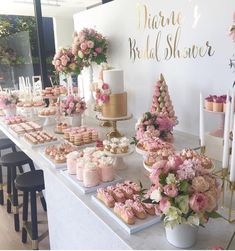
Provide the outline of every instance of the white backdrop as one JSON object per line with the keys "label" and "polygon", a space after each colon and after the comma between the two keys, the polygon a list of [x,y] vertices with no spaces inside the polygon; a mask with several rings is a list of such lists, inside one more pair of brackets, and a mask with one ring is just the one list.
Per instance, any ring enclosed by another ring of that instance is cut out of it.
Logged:
{"label": "white backdrop", "polygon": [[[74,16],[75,28],[78,31],[85,27],[95,28],[110,40],[110,44],[108,61],[112,66],[124,69],[125,84],[125,88],[128,92],[128,99],[129,110],[137,118],[145,111],[149,109],[152,99],[152,95],[153,87],[160,73],[164,75],[168,85],[170,94],[179,120],[178,130],[184,131],[197,135],[199,124],[199,92],[202,91],[203,95],[214,94],[224,94],[232,85],[235,75],[229,67],[229,60],[234,50],[234,45],[228,34],[229,27],[232,23],[232,15],[235,10],[235,0],[228,0],[224,1],[218,0],[157,0],[116,0],[107,4],[79,13]],[[215,51],[213,56],[208,56],[192,58],[172,58],[168,60],[164,60],[164,51],[167,46],[166,37],[169,34],[174,35],[179,26],[181,30],[181,35],[177,45],[180,50],[186,47],[192,47],[193,44],[206,48],[207,40],[212,47],[210,52]],[[156,29],[143,29],[144,21],[144,12],[141,10],[141,30],[137,29],[139,21],[137,8],[138,4],[141,8],[146,4],[148,11],[148,15],[155,16],[159,19],[159,12],[168,18],[173,10],[176,14],[181,13],[181,20],[180,25],[170,25],[165,27],[159,27]],[[145,46],[148,34],[150,38],[150,43],[149,47],[154,47],[155,41],[159,31],[161,34],[161,38],[158,52],[161,58],[160,63],[155,59],[143,59],[134,61],[130,57],[130,49],[129,38],[136,39],[136,43],[142,50]],[[206,115],[206,131],[214,127],[214,122],[219,123],[217,118],[215,118],[211,115]]]}

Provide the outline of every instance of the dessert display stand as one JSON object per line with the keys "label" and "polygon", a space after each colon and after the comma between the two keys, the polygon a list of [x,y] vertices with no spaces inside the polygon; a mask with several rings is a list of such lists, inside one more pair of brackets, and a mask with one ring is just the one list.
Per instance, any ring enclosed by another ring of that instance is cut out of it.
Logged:
{"label": "dessert display stand", "polygon": [[123,158],[130,155],[134,152],[134,149],[131,147],[129,147],[129,149],[127,153],[115,154],[112,153],[108,151],[104,151],[106,155],[110,156],[114,158],[115,158],[114,167],[117,170],[122,170],[127,168],[127,164],[125,162]]}
{"label": "dessert display stand", "polygon": [[55,115],[50,115],[46,116],[42,115],[38,115],[39,118],[44,118],[45,119],[43,125],[43,126],[47,126],[55,124],[56,120],[55,119]]}
{"label": "dessert display stand", "polygon": [[212,136],[222,138],[224,134],[224,127],[225,113],[223,112],[217,112],[211,111],[204,109],[204,112],[210,113],[216,115],[220,115],[220,124],[219,128],[214,130],[215,131],[210,132],[210,136],[211,134]]}
{"label": "dessert display stand", "polygon": [[132,114],[128,114],[127,116],[117,118],[113,118],[105,117],[100,114],[96,115],[97,120],[102,121],[107,121],[111,122],[112,128],[111,132],[108,133],[107,136],[109,139],[114,138],[114,137],[119,138],[123,136],[117,129],[117,122],[120,121],[130,120],[131,119],[133,115]]}

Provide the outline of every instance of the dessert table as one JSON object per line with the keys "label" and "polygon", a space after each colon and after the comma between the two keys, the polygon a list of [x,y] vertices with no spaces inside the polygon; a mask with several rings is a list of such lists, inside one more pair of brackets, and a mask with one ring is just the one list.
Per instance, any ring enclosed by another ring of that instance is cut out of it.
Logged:
{"label": "dessert table", "polygon": [[[167,242],[163,224],[158,223],[135,234],[129,235],[104,211],[94,203],[90,194],[85,195],[80,191],[62,175],[60,171],[52,167],[40,154],[41,148],[31,148],[26,144],[22,138],[12,134],[8,127],[0,122],[0,130],[8,137],[33,160],[37,167],[43,169],[45,178],[47,208],[49,231],[51,249],[176,249]],[[192,249],[206,249],[211,246],[218,245],[226,247],[233,234],[234,228],[234,224],[230,224],[221,218],[216,220],[212,220],[207,224],[205,228],[200,228],[198,236],[198,240]],[[125,179],[130,179],[137,182],[141,181],[146,188],[150,185],[147,173],[143,166],[143,157],[135,152],[133,154],[124,158],[128,168],[124,170],[118,170],[117,174]],[[176,150],[188,147],[194,148],[198,147],[198,137],[180,132],[175,132],[175,143]],[[134,126],[135,122],[133,118],[128,124],[128,129],[125,122],[120,122],[120,128],[126,136],[134,136]],[[95,126],[97,122],[93,119],[84,118],[85,125]],[[101,138],[105,138],[108,128],[99,128],[101,134]],[[54,127],[43,127],[50,132],[54,131]],[[61,134],[56,137],[62,138]]]}

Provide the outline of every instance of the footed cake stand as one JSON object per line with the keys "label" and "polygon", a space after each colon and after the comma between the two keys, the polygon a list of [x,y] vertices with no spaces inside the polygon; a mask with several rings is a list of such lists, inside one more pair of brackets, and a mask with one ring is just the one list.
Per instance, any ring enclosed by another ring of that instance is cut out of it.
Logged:
{"label": "footed cake stand", "polygon": [[127,166],[123,159],[125,157],[132,154],[134,151],[133,147],[129,146],[129,149],[127,153],[115,154],[111,153],[108,151],[104,151],[106,155],[110,156],[111,157],[115,158],[114,168],[117,170],[122,170],[127,168]]}
{"label": "footed cake stand", "polygon": [[113,137],[119,138],[123,136],[117,129],[117,121],[122,121],[129,120],[131,119],[133,115],[131,114],[130,114],[126,116],[117,118],[113,118],[105,117],[100,114],[99,114],[97,115],[96,116],[97,120],[102,121],[109,121],[111,123],[112,127],[112,131],[107,134],[107,136],[110,140],[110,138],[115,138]]}

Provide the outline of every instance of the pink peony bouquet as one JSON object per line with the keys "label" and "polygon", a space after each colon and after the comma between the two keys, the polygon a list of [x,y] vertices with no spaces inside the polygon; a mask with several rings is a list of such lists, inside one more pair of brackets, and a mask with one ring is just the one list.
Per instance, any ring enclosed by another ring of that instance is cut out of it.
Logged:
{"label": "pink peony bouquet", "polygon": [[83,98],[81,98],[77,96],[70,95],[65,98],[65,99],[60,102],[60,109],[62,113],[66,116],[72,116],[77,114],[81,114],[85,111],[87,107],[86,108],[86,103]]}
{"label": "pink peony bouquet", "polygon": [[175,154],[167,160],[157,162],[153,165],[153,169],[150,175],[150,179],[153,184],[145,196],[147,199],[143,201],[156,204],[155,209],[156,214],[163,216],[165,226],[169,227],[173,227],[178,224],[189,224],[197,226],[205,224],[210,217],[213,218],[221,217],[217,212],[216,214],[218,200],[220,193],[220,185],[215,177],[211,174],[211,170],[204,167],[205,163],[203,162],[205,158],[199,155],[189,159],[185,158],[182,154]]}
{"label": "pink peony bouquet", "polygon": [[91,65],[92,61],[98,64],[100,64],[107,61],[107,56],[106,56],[108,45],[106,38],[104,37],[99,33],[95,30],[93,29],[84,28],[83,30],[79,32],[80,33],[75,32],[73,37],[72,52],[78,60],[82,60],[86,67]]}
{"label": "pink peony bouquet", "polygon": [[136,140],[139,141],[140,139],[147,138],[159,137],[160,138],[167,141],[171,141],[173,136],[172,135],[172,131],[175,124],[176,123],[174,119],[169,117],[160,115],[156,113],[147,112],[143,114],[143,115],[138,121],[136,125]]}
{"label": "pink peony bouquet", "polygon": [[96,89],[96,103],[97,101],[98,105],[102,105],[108,102],[109,101],[109,97],[111,93],[111,91],[108,84],[104,83],[103,83],[101,88]]}
{"label": "pink peony bouquet", "polygon": [[15,93],[11,93],[1,92],[0,95],[0,108],[2,109],[11,108],[15,108],[17,103],[19,102],[19,96]]}
{"label": "pink peony bouquet", "polygon": [[54,66],[56,71],[59,72],[67,74],[73,72],[79,75],[84,66],[84,64],[80,58],[75,57],[73,53],[71,48],[67,49],[65,48],[61,48],[55,55],[53,59],[52,63]]}

